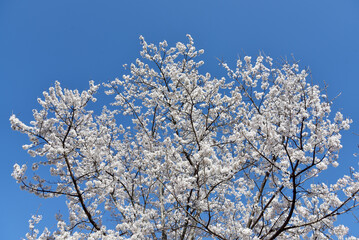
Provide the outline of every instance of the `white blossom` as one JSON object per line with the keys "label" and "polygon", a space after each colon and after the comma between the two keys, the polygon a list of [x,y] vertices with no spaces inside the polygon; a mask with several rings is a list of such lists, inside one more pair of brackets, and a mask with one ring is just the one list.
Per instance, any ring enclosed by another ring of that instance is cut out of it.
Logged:
{"label": "white blossom", "polygon": [[96,102],[95,95],[100,86],[90,81],[88,90],[82,91],[65,89],[57,82],[37,100],[42,109],[33,111],[34,120],[26,125],[13,114],[10,118],[11,128],[29,136],[29,143],[22,146],[31,156],[33,174],[27,179],[26,165],[15,164],[12,175],[22,188],[41,197],[65,197],[69,219],[57,218],[57,228],[51,232],[46,228],[41,233],[35,226],[42,218],[34,215],[29,222],[28,239],[301,239],[350,238],[348,228],[337,224],[337,216],[357,207],[359,198],[359,173],[353,170],[335,183],[323,184],[322,172],[333,166],[337,167],[341,160],[338,153],[341,148],[341,131],[349,129],[351,121],[338,112],[333,119],[331,115],[331,103],[326,101],[318,86],[307,82],[307,71],[300,69],[298,64],[285,63],[275,68],[271,58],[259,56],[255,59],[247,56],[237,61],[233,70],[227,63],[220,63],[227,72],[227,78],[216,78],[199,70],[205,61],[199,59],[204,50],[196,50],[192,37],[187,34],[188,42],[169,47],[165,40],[157,46],[149,43],[140,35],[141,55],[134,63],[125,66],[126,73],[121,78],[103,84],[106,94],[113,96],[112,102],[99,113],[89,110],[89,101]]}

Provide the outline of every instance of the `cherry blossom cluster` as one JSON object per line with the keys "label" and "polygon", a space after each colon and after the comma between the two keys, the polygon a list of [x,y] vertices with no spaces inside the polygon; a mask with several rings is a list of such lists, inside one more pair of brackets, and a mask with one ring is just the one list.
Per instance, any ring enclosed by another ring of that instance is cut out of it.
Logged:
{"label": "cherry blossom cluster", "polygon": [[12,128],[28,135],[30,143],[23,146],[34,159],[31,179],[26,173],[27,166],[15,164],[12,175],[22,188],[41,197],[65,197],[69,219],[58,218],[57,230],[51,232],[46,228],[40,236],[35,226],[42,218],[34,215],[31,221],[27,239],[275,239],[330,239],[335,236],[339,239],[357,239],[348,235],[349,229],[337,223],[337,216],[351,211],[358,206],[359,174],[354,171],[329,185],[323,183],[322,172],[331,167],[337,167],[340,161],[338,153],[341,148],[341,131],[349,129],[351,121],[339,113],[331,114],[331,103],[319,87],[307,82],[308,72],[299,68],[298,64],[285,62],[277,67],[270,57],[259,55],[255,60],[248,56],[238,60],[233,69],[225,62],[220,63],[227,72],[227,77],[215,78],[209,73],[202,74],[199,70],[204,63],[200,58],[204,51],[195,49],[193,38],[187,34],[188,42],[169,47],[165,40],[158,45],[150,44],[141,36],[141,57],[126,68],[128,73],[121,78],[103,84],[106,94],[113,96],[113,101],[96,114],[88,108],[100,86],[91,81],[88,91],[62,89],[58,81],[38,101],[42,109],[33,111],[34,120],[28,125],[22,122],[13,114],[10,118]]}

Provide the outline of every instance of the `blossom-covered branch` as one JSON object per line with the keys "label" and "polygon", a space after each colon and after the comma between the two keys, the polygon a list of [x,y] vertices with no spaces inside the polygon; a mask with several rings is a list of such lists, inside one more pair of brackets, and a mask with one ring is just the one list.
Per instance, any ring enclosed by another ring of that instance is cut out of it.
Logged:
{"label": "blossom-covered branch", "polygon": [[[58,219],[58,229],[52,233],[46,229],[41,236],[34,226],[42,218],[34,216],[27,239],[85,239],[201,239],[207,237],[221,239],[330,239],[335,236],[341,239],[347,236],[348,228],[337,224],[336,217],[358,207],[359,173],[353,171],[350,177],[346,175],[331,185],[324,184],[321,175],[329,167],[338,167],[341,131],[349,129],[351,121],[338,112],[331,118],[331,104],[317,86],[307,82],[308,71],[299,69],[298,64],[285,62],[280,66],[274,66],[270,57],[259,56],[254,60],[248,56],[238,60],[233,69],[225,62],[220,63],[229,75],[219,79],[199,70],[204,63],[199,57],[205,52],[195,48],[193,39],[188,35],[188,43],[177,43],[175,47],[168,47],[166,40],[158,45],[150,44],[141,36],[141,58],[126,68],[129,72],[120,79],[103,84],[107,94],[114,97],[112,102],[97,115],[88,109],[89,101],[97,101],[94,97],[100,86],[90,82],[90,89],[81,93],[76,90],[62,89],[58,82],[38,101],[43,109],[34,111],[34,120],[28,125],[22,122],[13,114],[10,119],[12,128],[28,135],[31,143],[23,146],[35,160],[31,170],[39,173],[29,180],[26,174],[27,166],[15,164],[13,176],[24,189],[41,197],[66,197],[69,214],[69,220]],[[51,176],[42,172],[48,169]]]}

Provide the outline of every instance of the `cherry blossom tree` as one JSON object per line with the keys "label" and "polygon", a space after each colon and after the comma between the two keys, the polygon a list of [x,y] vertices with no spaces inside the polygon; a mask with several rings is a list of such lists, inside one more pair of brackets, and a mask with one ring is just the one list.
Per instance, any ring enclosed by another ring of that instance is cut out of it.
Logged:
{"label": "cherry blossom tree", "polygon": [[337,216],[351,211],[358,206],[359,173],[354,171],[329,185],[323,183],[322,173],[329,167],[338,167],[341,131],[349,129],[350,121],[340,113],[332,114],[330,102],[317,86],[307,82],[308,71],[299,69],[298,64],[285,62],[279,67],[275,67],[270,57],[259,56],[254,60],[248,56],[238,60],[234,68],[222,63],[229,76],[218,79],[208,73],[200,74],[199,69],[204,62],[196,59],[205,51],[196,49],[192,38],[188,35],[188,43],[177,43],[175,47],[168,47],[166,40],[158,45],[149,44],[141,37],[141,59],[126,67],[128,74],[119,79],[103,84],[106,94],[114,96],[113,101],[96,114],[88,108],[100,86],[91,81],[88,91],[62,89],[58,81],[38,100],[42,110],[33,110],[34,120],[27,125],[12,114],[10,120],[12,128],[28,135],[31,142],[23,147],[34,158],[31,175],[26,173],[27,166],[15,164],[12,175],[24,190],[43,198],[63,197],[66,201],[69,213],[69,219],[57,218],[57,229],[51,233],[47,228],[41,232],[34,226],[41,220],[41,216],[34,216],[29,222],[28,239],[285,239],[327,239],[348,237],[348,227],[338,224]]}

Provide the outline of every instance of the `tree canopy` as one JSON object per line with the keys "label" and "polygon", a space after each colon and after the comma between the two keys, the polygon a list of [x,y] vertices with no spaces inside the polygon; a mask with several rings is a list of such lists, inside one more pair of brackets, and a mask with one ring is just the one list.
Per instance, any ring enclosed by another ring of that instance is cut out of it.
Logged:
{"label": "tree canopy", "polygon": [[168,47],[166,40],[156,45],[147,43],[141,36],[141,59],[126,67],[128,75],[103,84],[107,94],[113,96],[113,101],[98,114],[88,109],[88,102],[96,102],[95,93],[101,88],[91,80],[87,91],[63,89],[58,81],[38,101],[42,109],[33,111],[34,120],[25,125],[14,114],[10,118],[12,128],[28,135],[31,142],[23,146],[34,159],[31,178],[26,172],[27,166],[15,164],[12,175],[25,190],[44,198],[66,196],[69,219],[58,218],[57,230],[51,232],[47,229],[41,232],[34,225],[41,220],[41,216],[34,216],[30,221],[27,239],[276,239],[309,239],[356,238],[347,236],[348,228],[337,223],[337,216],[353,210],[358,206],[359,174],[354,170],[330,185],[323,183],[322,173],[329,167],[338,167],[341,131],[349,129],[351,121],[338,112],[331,114],[331,102],[318,86],[307,81],[309,71],[300,69],[297,63],[284,62],[278,66],[269,56],[258,55],[254,60],[248,56],[238,60],[233,68],[223,62],[221,64],[227,72],[227,77],[215,78],[209,73],[202,74],[199,69],[204,63],[199,57],[205,51],[196,49],[192,38],[188,35],[188,43],[177,43],[175,47]]}

